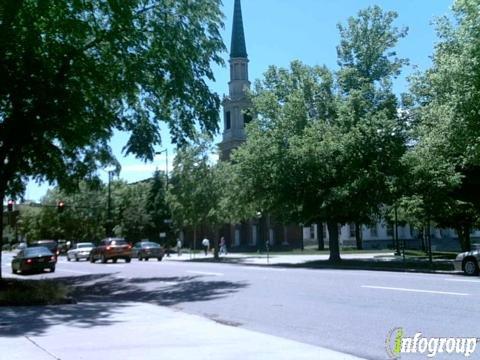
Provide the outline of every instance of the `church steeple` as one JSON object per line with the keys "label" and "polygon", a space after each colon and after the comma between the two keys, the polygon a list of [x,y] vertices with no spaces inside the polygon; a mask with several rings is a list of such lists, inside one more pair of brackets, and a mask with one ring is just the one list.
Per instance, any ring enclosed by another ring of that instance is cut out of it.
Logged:
{"label": "church steeple", "polygon": [[245,131],[245,125],[251,118],[244,112],[250,105],[246,92],[250,85],[248,78],[248,60],[246,48],[240,0],[235,0],[234,7],[232,34],[230,53],[230,70],[229,95],[223,99],[224,121],[224,129],[221,143],[219,144],[221,152],[221,160],[229,159],[231,151],[242,144],[246,140]]}
{"label": "church steeple", "polygon": [[241,57],[246,58],[247,56],[245,40],[242,15],[241,6],[240,0],[235,0],[234,8],[233,23],[231,42],[230,57],[233,58],[239,58]]}

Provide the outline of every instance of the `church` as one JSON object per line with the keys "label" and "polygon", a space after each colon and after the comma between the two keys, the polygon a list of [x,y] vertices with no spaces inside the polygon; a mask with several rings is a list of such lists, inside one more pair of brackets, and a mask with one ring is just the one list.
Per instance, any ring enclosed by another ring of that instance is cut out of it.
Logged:
{"label": "church", "polygon": [[[235,0],[230,48],[230,57],[229,61],[230,79],[228,86],[228,95],[223,98],[223,127],[222,140],[219,144],[220,160],[228,162],[231,152],[246,140],[245,125],[252,119],[244,112],[249,106],[249,101],[245,93],[250,87],[248,68],[249,61],[242,18],[241,0]],[[305,245],[315,245],[320,238],[328,247],[328,233],[326,224],[311,224],[306,227],[295,224],[279,224],[267,214],[259,214],[259,217],[240,224],[227,225],[222,231],[231,250],[264,250],[266,241],[273,248],[301,248]],[[394,247],[394,228],[383,220],[373,225],[362,225],[359,232],[361,237],[364,249],[385,249]],[[453,246],[456,251],[458,241],[450,241],[454,238],[458,238],[454,230],[448,229],[432,229],[431,237],[434,244],[438,244],[439,249],[446,249]],[[410,227],[408,223],[397,228],[399,242],[409,248],[421,248],[420,234]],[[355,224],[347,224],[339,227],[339,239],[341,247],[352,248],[356,246]],[[475,232],[473,236],[480,235]]]}

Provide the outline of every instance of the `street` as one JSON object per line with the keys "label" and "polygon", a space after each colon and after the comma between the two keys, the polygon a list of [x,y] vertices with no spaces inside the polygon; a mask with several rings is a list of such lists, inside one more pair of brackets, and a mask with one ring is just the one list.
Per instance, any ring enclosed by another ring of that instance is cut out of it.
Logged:
{"label": "street", "polygon": [[[56,278],[75,286],[74,297],[81,303],[115,303],[119,306],[128,302],[140,302],[161,306],[167,306],[183,312],[208,318],[222,324],[256,331],[369,359],[386,359],[385,342],[390,329],[402,327],[408,335],[420,331],[424,336],[461,337],[478,337],[478,305],[476,301],[480,295],[480,278],[466,278],[461,275],[426,274],[374,271],[289,269],[278,267],[269,267],[177,261],[176,255],[161,262],[154,260],[140,262],[135,258],[128,264],[123,262],[103,264],[84,262],[67,262],[64,257],[59,258],[56,273],[24,276],[11,274],[9,269],[11,254],[4,254],[2,268],[4,275],[25,279]],[[109,311],[105,308],[101,313],[103,322],[108,322]],[[86,319],[64,319],[73,322]],[[91,326],[96,326],[94,322],[85,322]]]}

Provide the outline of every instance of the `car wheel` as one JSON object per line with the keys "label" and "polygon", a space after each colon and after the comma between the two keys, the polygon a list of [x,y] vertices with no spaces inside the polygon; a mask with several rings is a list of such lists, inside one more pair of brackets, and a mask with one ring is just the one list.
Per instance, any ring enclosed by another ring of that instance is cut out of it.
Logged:
{"label": "car wheel", "polygon": [[113,261],[113,263],[117,263],[117,258],[115,258],[111,261]]}
{"label": "car wheel", "polygon": [[141,261],[144,259],[140,256],[140,253],[138,256],[138,260]]}
{"label": "car wheel", "polygon": [[51,266],[53,267],[50,267],[50,272],[53,272],[51,273],[55,272],[55,266]]}
{"label": "car wheel", "polygon": [[125,258],[125,262],[128,263],[132,262],[131,261],[131,259],[132,258],[129,257]]}
{"label": "car wheel", "polygon": [[146,256],[145,261],[148,261],[150,259],[147,257]]}
{"label": "car wheel", "polygon": [[103,253],[101,256],[101,263],[106,263],[107,261],[107,259]]}
{"label": "car wheel", "polygon": [[156,259],[159,261],[162,261],[162,257],[160,257]]}
{"label": "car wheel", "polygon": [[95,260],[93,255],[92,253],[89,257],[89,261],[92,263],[95,263]]}
{"label": "car wheel", "polygon": [[12,265],[12,274],[17,274],[17,272]]}
{"label": "car wheel", "polygon": [[68,254],[67,256],[67,261],[71,261],[71,260]]}
{"label": "car wheel", "polygon": [[79,260],[78,256],[76,254],[75,256],[75,261],[78,262]]}
{"label": "car wheel", "polygon": [[463,269],[464,267],[464,273],[469,276],[475,276],[479,274],[479,268],[476,260],[472,258],[469,258],[464,261]]}

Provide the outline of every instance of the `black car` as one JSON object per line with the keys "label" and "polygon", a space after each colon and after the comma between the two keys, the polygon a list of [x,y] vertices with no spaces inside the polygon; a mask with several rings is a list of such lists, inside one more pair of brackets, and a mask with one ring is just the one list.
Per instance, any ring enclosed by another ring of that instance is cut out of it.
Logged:
{"label": "black car", "polygon": [[58,249],[58,245],[57,241],[53,240],[39,240],[31,243],[29,246],[34,247],[45,247],[49,249],[53,254],[56,258],[60,253]]}
{"label": "black car", "polygon": [[48,248],[44,247],[29,247],[20,251],[12,260],[11,265],[12,269],[12,273],[16,274],[18,272],[24,273],[25,272],[41,272],[48,268],[51,273],[55,271],[56,262],[56,258],[52,252]]}
{"label": "black car", "polygon": [[164,251],[162,247],[158,244],[153,242],[142,241],[135,244],[132,250],[132,257],[137,257],[140,261],[144,259],[148,262],[149,258],[157,258],[158,261],[161,261],[164,255]]}

